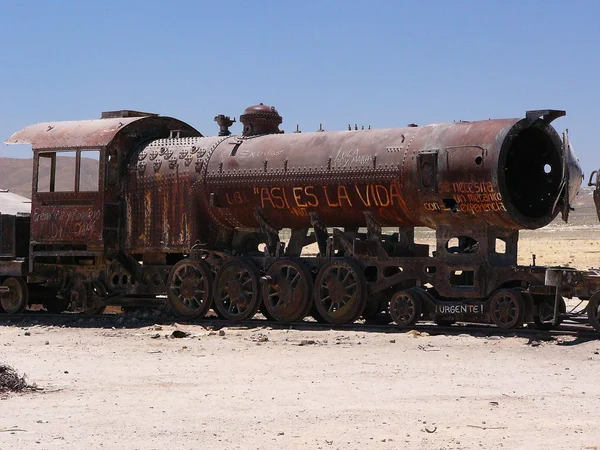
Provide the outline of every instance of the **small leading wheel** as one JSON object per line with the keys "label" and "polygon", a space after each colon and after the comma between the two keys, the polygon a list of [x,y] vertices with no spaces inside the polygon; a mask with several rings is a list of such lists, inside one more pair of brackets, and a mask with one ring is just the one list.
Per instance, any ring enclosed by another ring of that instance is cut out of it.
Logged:
{"label": "small leading wheel", "polygon": [[525,304],[523,296],[519,289],[500,289],[491,296],[489,302],[490,318],[493,323],[500,328],[507,329],[518,328],[523,324],[525,315]]}
{"label": "small leading wheel", "polygon": [[169,303],[175,315],[186,320],[191,320],[203,317],[207,313],[211,306],[212,298],[212,275],[208,266],[203,262],[190,259],[185,259],[178,262],[172,267],[167,280],[168,291],[167,292]]}
{"label": "small leading wheel", "polygon": [[214,297],[214,306],[217,310],[219,315],[228,320],[233,321],[240,321],[250,319],[257,311],[260,305],[259,273],[255,267],[251,262],[237,258],[228,261],[221,266],[218,272],[215,280]]}
{"label": "small leading wheel", "polygon": [[589,300],[587,308],[588,320],[590,324],[595,330],[600,332],[600,291],[594,294]]}
{"label": "small leading wheel", "polygon": [[366,281],[360,266],[352,260],[331,261],[323,266],[318,273],[315,281],[314,300],[317,315],[329,324],[342,324],[354,322],[362,313],[366,304]]}
{"label": "small leading wheel", "polygon": [[27,306],[29,298],[29,291],[26,283],[22,278],[14,277],[10,277],[3,282],[3,286],[9,287],[9,292],[8,296],[0,298],[0,303],[4,311],[9,314],[14,314],[23,312]]}
{"label": "small leading wheel", "polygon": [[302,320],[308,313],[311,307],[312,293],[312,277],[309,271],[300,263],[288,260],[279,260],[272,265],[267,271],[267,275],[271,277],[271,283],[263,285],[263,305],[266,311],[268,317],[282,323],[289,323]]}
{"label": "small leading wheel", "polygon": [[403,328],[412,326],[418,321],[421,316],[422,304],[422,295],[419,288],[409,288],[409,289],[398,291],[390,298],[389,305],[389,312],[392,319],[399,327]]}

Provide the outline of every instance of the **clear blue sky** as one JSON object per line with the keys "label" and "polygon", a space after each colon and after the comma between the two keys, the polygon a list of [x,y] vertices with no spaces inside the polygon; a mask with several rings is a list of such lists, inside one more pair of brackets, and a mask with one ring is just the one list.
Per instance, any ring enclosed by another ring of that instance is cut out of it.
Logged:
{"label": "clear blue sky", "polygon": [[[321,122],[327,130],[346,128],[348,123],[378,127],[390,127],[446,121],[522,116],[527,109],[567,109],[567,117],[554,122],[559,132],[567,127],[586,174],[600,166],[600,145],[596,136],[600,131],[600,2],[594,1],[404,1],[175,1],[52,1],[0,0],[0,137],[2,141],[20,128],[36,122],[98,118],[102,110],[136,109],[174,116],[191,124],[207,136],[218,131],[212,117],[220,113],[238,117],[247,106],[260,102],[275,105],[284,118],[283,129],[292,132],[298,123],[303,131],[316,130]],[[30,156],[29,148],[0,145],[0,156]]]}

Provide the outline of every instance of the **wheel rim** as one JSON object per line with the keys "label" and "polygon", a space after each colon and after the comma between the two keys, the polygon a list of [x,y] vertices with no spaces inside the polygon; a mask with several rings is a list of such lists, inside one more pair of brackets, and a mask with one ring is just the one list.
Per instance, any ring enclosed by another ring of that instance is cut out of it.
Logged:
{"label": "wheel rim", "polygon": [[198,318],[205,315],[211,305],[211,278],[210,271],[203,262],[188,260],[182,260],[172,268],[167,282],[168,286],[168,295],[169,301],[175,312],[178,316],[187,319],[191,319]]}
{"label": "wheel rim", "polygon": [[365,280],[359,268],[348,262],[330,262],[321,268],[315,283],[315,305],[322,318],[330,323],[339,324],[352,322],[358,318],[364,309],[366,301],[365,293]]}
{"label": "wheel rim", "polygon": [[203,276],[197,268],[190,264],[186,264],[179,267],[175,273],[170,288],[171,292],[176,296],[181,304],[186,307],[192,309],[197,309],[202,307],[205,301],[206,291],[204,287]]}
{"label": "wheel rim", "polygon": [[224,264],[220,269],[217,276],[215,292],[215,306],[224,317],[229,320],[236,321],[245,320],[251,318],[257,311],[260,304],[260,292],[258,288],[258,273],[254,267],[248,262],[240,260],[233,260]]}
{"label": "wheel rim", "polygon": [[516,304],[512,298],[508,296],[502,296],[498,301],[494,313],[497,321],[505,325],[509,324],[516,320],[518,313],[518,308]]}
{"label": "wheel rim", "polygon": [[397,296],[391,301],[392,306],[391,309],[394,313],[392,316],[397,323],[402,324],[409,322],[414,318],[416,310],[414,299],[410,296],[406,294],[401,295]]}
{"label": "wheel rim", "polygon": [[291,261],[278,261],[268,269],[267,274],[272,280],[272,283],[263,285],[263,302],[268,314],[274,319],[280,322],[287,323],[302,320],[310,308],[310,303],[312,295],[312,280],[309,272],[302,266],[298,263]]}
{"label": "wheel rim", "polygon": [[510,328],[515,328],[521,325],[523,320],[523,301],[520,292],[512,290],[500,290],[493,295],[490,305],[491,311],[490,311],[492,322],[501,328],[509,329]]}
{"label": "wheel rim", "polygon": [[3,285],[9,287],[10,292],[8,296],[2,298],[0,302],[5,312],[11,314],[20,313],[26,309],[28,302],[28,290],[26,282],[20,278],[11,277],[4,281]]}
{"label": "wheel rim", "polygon": [[420,318],[421,306],[420,299],[416,291],[410,289],[398,292],[394,294],[390,300],[389,307],[389,311],[393,321],[400,327],[407,327],[413,325]]}

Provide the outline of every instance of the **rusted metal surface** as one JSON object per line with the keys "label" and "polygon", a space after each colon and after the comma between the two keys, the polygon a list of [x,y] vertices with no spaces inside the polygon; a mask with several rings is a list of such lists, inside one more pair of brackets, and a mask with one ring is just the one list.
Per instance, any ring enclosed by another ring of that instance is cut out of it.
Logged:
{"label": "rusted metal surface", "polygon": [[[15,133],[4,142],[8,144],[31,144],[33,148],[58,149],[85,147],[105,147],[118,137],[118,134],[133,134],[142,129],[147,131],[151,127],[160,127],[165,129],[168,137],[168,130],[182,130],[191,135],[200,135],[197,131],[188,125],[176,119],[166,117],[144,116],[142,117],[125,117],[91,120],[52,122],[39,123],[27,127]],[[147,133],[137,138],[150,138],[153,133]],[[139,126],[130,126],[137,122]]]}
{"label": "rusted metal surface", "polygon": [[0,217],[0,257],[24,258],[28,256],[28,247],[30,239],[30,217],[28,216],[1,214]]}
{"label": "rusted metal surface", "polygon": [[25,260],[21,258],[12,258],[4,260],[0,260],[0,277],[23,277],[27,275],[27,265]]}
{"label": "rusted metal surface", "polygon": [[265,105],[261,103],[258,105],[248,107],[240,117],[240,121],[243,123],[243,136],[250,136],[272,134],[280,134],[279,126],[282,122],[282,118],[274,107]]}
{"label": "rusted metal surface", "polygon": [[[197,137],[155,140],[140,147],[129,161],[124,190],[128,231],[126,248],[167,251],[189,250],[190,244],[199,240],[210,244],[209,227],[216,224],[221,230],[252,229],[270,234],[265,230],[313,228],[316,219],[324,227],[358,228],[369,225],[406,228],[421,226],[436,228],[446,224],[454,229],[470,229],[482,223],[503,229],[537,228],[550,222],[559,212],[558,201],[566,198],[565,190],[561,191],[562,163],[561,140],[547,121],[537,120],[531,114],[525,119],[510,119],[452,123],[396,129],[213,137]],[[244,117],[273,114],[275,126],[281,117],[264,104],[246,109]],[[574,179],[571,188],[578,187],[580,168],[572,163],[570,174]]]}
{"label": "rusted metal surface", "polygon": [[206,232],[210,221],[208,198],[204,190],[203,177],[206,171],[207,162],[215,146],[229,138],[226,137],[210,137],[204,138],[192,137],[175,139],[159,139],[139,148],[129,163],[126,176],[123,181],[126,210],[126,239],[123,246],[129,251],[136,252],[136,248],[146,251],[189,251],[191,246]]}
{"label": "rusted metal surface", "polygon": [[[469,227],[474,223],[486,222],[491,225],[510,229],[538,228],[550,222],[560,211],[553,204],[565,194],[560,192],[562,151],[560,138],[549,124],[516,119],[439,124],[401,129],[306,133],[240,138],[219,145],[211,156],[206,177],[206,195],[213,195],[213,215],[224,227],[257,227],[253,213],[258,207],[268,223],[277,228],[285,227],[296,228],[310,226],[310,214],[314,212],[326,226],[358,227],[366,225],[365,213],[369,213],[380,226],[427,226],[435,229],[440,224],[451,224],[457,227]],[[550,173],[544,173],[544,165],[550,165]],[[578,186],[580,175],[573,182]],[[582,172],[577,165],[574,172]]]}
{"label": "rusted metal surface", "polygon": [[[582,173],[565,134],[562,141],[550,123],[565,112],[552,110],[530,111],[523,118],[437,124],[390,129],[378,129],[283,134],[278,130],[282,119],[276,109],[262,104],[247,108],[240,118],[245,128],[241,136],[230,136],[229,128],[234,121],[223,115],[215,116],[220,136],[206,137],[180,120],[130,111],[107,112],[102,120],[37,124],[15,134],[6,142],[34,144],[34,170],[28,281],[54,284],[72,308],[95,311],[107,304],[166,296],[180,318],[201,318],[211,306],[220,315],[234,321],[249,319],[262,306],[263,314],[283,323],[301,320],[311,309],[317,320],[338,324],[378,317],[406,327],[423,318],[451,324],[455,320],[492,322],[508,329],[547,316],[548,304],[560,305],[559,295],[591,295],[600,288],[599,275],[579,273],[584,282],[573,287],[565,277],[553,286],[545,267],[517,265],[518,231],[543,227],[561,212],[566,219]],[[72,189],[60,189],[55,169],[63,151],[76,155]],[[81,188],[85,150],[97,151],[97,183],[92,191]],[[435,251],[415,242],[416,225],[436,229]],[[37,175],[46,167],[39,160],[50,164],[49,189],[40,189]],[[318,243],[318,255],[307,257],[301,251],[312,242]],[[290,228],[290,239],[285,246],[279,232]],[[556,307],[553,319],[554,326],[562,312]]]}
{"label": "rusted metal surface", "polygon": [[112,119],[54,122],[48,122],[31,125],[16,133],[6,140],[6,144],[31,144],[35,148],[67,148],[87,146],[92,147],[98,147],[105,146],[110,143],[117,133],[129,124],[141,119],[139,118],[118,118]]}
{"label": "rusted metal surface", "polygon": [[[128,159],[128,154],[140,141],[170,136],[175,133],[181,136],[200,136],[199,132],[190,126],[176,119],[151,115],[136,117],[113,117],[118,114],[113,112],[103,119],[95,120],[41,123],[27,127],[11,136],[6,142],[10,144],[32,143],[35,153],[34,177],[40,167],[37,156],[46,155],[52,159],[55,168],[54,158],[60,157],[63,151],[79,153],[83,149],[97,149],[99,157],[98,164],[98,188],[92,192],[81,191],[79,187],[80,167],[80,157],[77,153],[74,186],[61,191],[47,192],[37,191],[37,179],[33,179],[32,218],[32,240],[39,245],[61,243],[76,245],[84,245],[89,249],[102,249],[104,245],[104,233],[106,228],[111,228],[110,223],[119,221],[117,217],[105,217],[105,212],[109,211],[112,215],[119,214],[119,207],[107,208],[107,204],[117,204],[116,191],[120,189],[120,184],[112,185],[109,177],[111,169],[118,177],[119,165]],[[110,167],[114,160],[116,167]],[[105,163],[110,157],[110,163]]]}

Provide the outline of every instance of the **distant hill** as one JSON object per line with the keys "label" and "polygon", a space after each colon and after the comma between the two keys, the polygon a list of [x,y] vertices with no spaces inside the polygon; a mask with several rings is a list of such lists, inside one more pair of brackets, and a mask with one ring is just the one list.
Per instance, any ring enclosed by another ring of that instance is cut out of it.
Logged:
{"label": "distant hill", "polygon": [[[0,189],[7,189],[13,193],[24,197],[31,198],[33,161],[32,159],[11,158],[0,158]],[[64,190],[69,190],[74,185],[75,167],[75,157],[59,157],[57,160],[57,172],[56,177],[57,185],[57,189]],[[82,169],[81,178],[84,189],[88,190],[92,189],[93,181],[97,180],[98,166],[98,161],[93,159],[86,158],[82,158]],[[42,163],[44,177],[42,176],[40,182],[44,185],[49,185],[49,175],[50,161],[48,160]]]}

